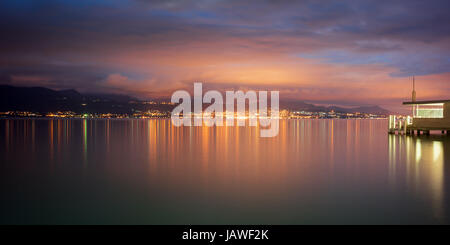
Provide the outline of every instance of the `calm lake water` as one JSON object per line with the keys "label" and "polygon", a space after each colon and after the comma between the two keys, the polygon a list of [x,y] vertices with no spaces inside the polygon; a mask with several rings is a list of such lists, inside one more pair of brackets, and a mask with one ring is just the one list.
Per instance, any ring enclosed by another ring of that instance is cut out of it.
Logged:
{"label": "calm lake water", "polygon": [[259,138],[259,129],[254,127],[173,127],[169,119],[103,120],[21,120],[1,119],[0,126],[1,224],[431,224],[450,224],[450,137],[438,135],[422,136],[405,136],[387,135],[387,120],[280,120],[280,134],[273,138]]}

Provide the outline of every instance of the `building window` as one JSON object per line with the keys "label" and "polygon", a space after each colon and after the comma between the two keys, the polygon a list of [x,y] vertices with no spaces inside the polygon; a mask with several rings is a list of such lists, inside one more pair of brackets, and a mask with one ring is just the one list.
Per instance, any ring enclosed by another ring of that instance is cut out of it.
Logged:
{"label": "building window", "polygon": [[413,106],[413,116],[416,118],[443,118],[443,103],[439,103],[437,104],[418,104]]}

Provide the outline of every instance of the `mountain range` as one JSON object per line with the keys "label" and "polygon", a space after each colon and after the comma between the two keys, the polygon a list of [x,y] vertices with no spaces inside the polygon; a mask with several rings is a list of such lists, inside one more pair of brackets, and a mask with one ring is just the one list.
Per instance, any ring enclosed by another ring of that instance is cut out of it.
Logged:
{"label": "mountain range", "polygon": [[[174,105],[157,103],[156,104],[140,103],[141,101],[131,96],[111,94],[83,94],[73,89],[65,90],[57,90],[41,87],[19,87],[7,85],[0,85],[0,111],[28,111],[44,113],[59,111],[73,111],[77,113],[118,113],[129,114],[138,111],[144,111],[153,109],[157,109],[163,111],[171,111]],[[327,112],[332,110],[336,112],[351,113],[357,112],[384,115],[390,114],[391,112],[378,106],[362,106],[351,108],[347,108],[336,106],[319,106],[302,101],[292,100],[280,100],[280,109],[284,109],[300,111],[321,112]]]}
{"label": "mountain range", "polygon": [[280,108],[284,109],[300,111],[319,112],[327,112],[332,111],[344,113],[356,113],[354,112],[367,113],[381,115],[388,115],[393,113],[381,107],[376,105],[372,106],[364,106],[348,107],[350,108],[335,106],[336,105],[330,106],[319,106],[309,103],[303,101],[287,100],[280,100]]}

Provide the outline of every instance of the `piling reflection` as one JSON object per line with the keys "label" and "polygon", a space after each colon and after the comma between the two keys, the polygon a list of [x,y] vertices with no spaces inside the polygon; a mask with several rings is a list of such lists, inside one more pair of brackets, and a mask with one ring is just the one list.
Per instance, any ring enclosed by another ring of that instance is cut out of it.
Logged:
{"label": "piling reflection", "polygon": [[390,183],[394,186],[399,186],[403,181],[408,189],[422,198],[426,196],[431,202],[434,217],[441,220],[445,219],[446,214],[445,205],[445,182],[446,166],[450,164],[449,160],[450,156],[450,143],[448,137],[439,135],[423,136],[409,136],[389,135],[389,163]]}

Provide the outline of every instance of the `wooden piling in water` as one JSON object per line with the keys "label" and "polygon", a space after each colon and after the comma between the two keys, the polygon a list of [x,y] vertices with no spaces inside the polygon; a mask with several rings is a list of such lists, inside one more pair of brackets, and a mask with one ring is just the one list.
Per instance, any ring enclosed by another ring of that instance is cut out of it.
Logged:
{"label": "wooden piling in water", "polygon": [[426,126],[422,127],[422,126],[418,127],[418,126],[413,124],[412,118],[408,117],[398,117],[394,115],[390,115],[389,117],[388,126],[388,133],[390,134],[405,135],[415,135],[416,132],[418,137],[420,134],[427,135],[431,135],[431,130],[439,131],[440,130],[442,135],[445,135],[450,136],[450,131],[449,127],[444,125],[441,127],[430,127]]}

